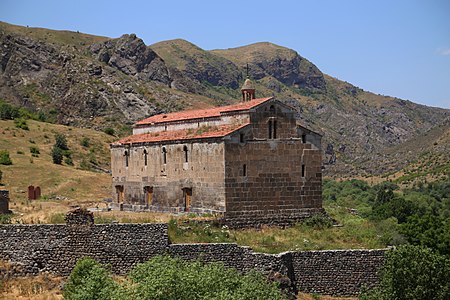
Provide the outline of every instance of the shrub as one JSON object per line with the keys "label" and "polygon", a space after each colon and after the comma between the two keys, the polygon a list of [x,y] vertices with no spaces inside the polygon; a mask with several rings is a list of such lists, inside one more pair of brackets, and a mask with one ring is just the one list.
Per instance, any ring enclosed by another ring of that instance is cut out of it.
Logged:
{"label": "shrub", "polygon": [[74,165],[71,157],[69,156],[70,157],[66,157],[64,160],[64,161],[67,165],[72,166]]}
{"label": "shrub", "polygon": [[112,128],[108,127],[109,128],[105,128],[104,131],[106,134],[114,136],[115,132],[116,131]]}
{"label": "shrub", "polygon": [[14,107],[11,105],[7,103],[6,103],[2,100],[0,100],[0,119],[5,120],[11,120],[16,118],[20,116],[18,108]]}
{"label": "shrub", "polygon": [[12,161],[7,150],[0,150],[0,164],[3,165],[12,165]]}
{"label": "shrub", "polygon": [[11,214],[0,214],[0,224],[11,224]]}
{"label": "shrub", "polygon": [[35,146],[31,146],[30,148],[29,146],[30,152],[31,153],[33,157],[37,157],[40,153],[40,152],[39,148]]}
{"label": "shrub", "polygon": [[63,149],[62,151],[59,147],[53,146],[51,153],[53,163],[56,164],[61,164],[63,159]]}
{"label": "shrub", "polygon": [[158,256],[145,263],[137,265],[128,275],[130,282],[126,282],[121,286],[112,280],[110,274],[89,257],[79,261],[72,272],[63,291],[65,299],[133,299],[166,300],[217,299],[268,300],[285,299],[277,284],[268,282],[262,274],[252,271],[245,275],[240,274],[237,270],[228,268],[218,263],[205,264],[201,262],[187,262],[169,257]]}
{"label": "shrub", "polygon": [[29,130],[29,128],[27,124],[25,119],[23,118],[18,118],[14,119],[15,126],[20,129],[27,130]]}
{"label": "shrub", "polygon": [[57,133],[56,135],[55,133],[55,142],[54,146],[60,148],[62,150],[69,150],[67,143],[66,135]]}
{"label": "shrub", "polygon": [[90,258],[85,258],[78,261],[68,279],[66,284],[63,289],[63,293],[64,299],[70,300],[89,299],[114,299],[114,295],[118,289],[118,285],[111,278],[110,273],[103,268],[94,260]]}
{"label": "shrub", "polygon": [[88,148],[90,145],[90,139],[87,137],[83,137],[81,141],[80,140],[80,145],[83,147]]}
{"label": "shrub", "polygon": [[311,227],[317,229],[329,228],[330,227],[334,224],[333,223],[330,218],[327,217],[322,215],[316,214],[304,220],[303,224],[309,227]]}
{"label": "shrub", "polygon": [[408,245],[400,247],[396,250],[389,251],[386,256],[386,260],[382,270],[381,281],[379,287],[367,292],[363,292],[359,298],[363,300],[386,300],[390,299],[407,300],[423,300],[428,299],[441,300],[450,299],[450,268],[450,261],[444,256],[434,253],[431,249],[415,246]]}
{"label": "shrub", "polygon": [[181,260],[168,257],[159,256],[143,264],[139,264],[131,271],[129,276],[133,283],[132,288],[132,295],[137,299],[165,299],[169,300],[182,299],[262,299],[285,299],[277,285],[273,283],[268,283],[261,273],[253,272],[243,275],[234,269],[227,268],[218,263],[205,264],[200,262],[185,262]]}

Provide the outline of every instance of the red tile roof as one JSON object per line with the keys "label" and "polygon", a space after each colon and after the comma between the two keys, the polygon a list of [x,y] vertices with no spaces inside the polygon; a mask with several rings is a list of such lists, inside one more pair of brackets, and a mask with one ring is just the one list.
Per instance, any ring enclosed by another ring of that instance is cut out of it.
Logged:
{"label": "red tile roof", "polygon": [[202,127],[194,129],[187,129],[171,131],[166,131],[151,133],[138,134],[129,136],[122,139],[112,144],[116,145],[134,143],[157,142],[175,141],[182,140],[213,138],[223,137],[248,125],[248,123],[244,124],[235,124],[218,126],[208,127]]}
{"label": "red tile roof", "polygon": [[137,122],[135,125],[155,124],[160,123],[180,121],[194,119],[214,117],[219,117],[222,113],[242,111],[248,110],[257,106],[273,98],[274,97],[269,97],[265,98],[261,98],[252,100],[247,102],[243,102],[236,104],[227,106],[211,108],[210,109],[183,111],[173,113],[156,115]]}

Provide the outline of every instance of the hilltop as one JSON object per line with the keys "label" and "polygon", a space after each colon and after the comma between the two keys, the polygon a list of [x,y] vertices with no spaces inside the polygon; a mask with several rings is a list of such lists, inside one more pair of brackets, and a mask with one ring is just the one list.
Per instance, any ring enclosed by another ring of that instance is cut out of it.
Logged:
{"label": "hilltop", "polygon": [[424,164],[443,160],[448,163],[449,142],[448,137],[450,110],[423,106],[409,101],[382,95],[377,95],[323,73],[311,62],[293,50],[267,42],[254,44],[236,48],[208,51],[182,39],[161,42],[148,46],[135,34],[126,34],[118,38],[99,37],[71,31],[57,31],[39,28],[29,28],[0,23],[1,62],[0,67],[0,96],[6,101],[17,106],[25,107],[61,124],[99,130],[111,127],[120,135],[129,134],[131,125],[137,120],[159,113],[235,103],[240,97],[240,86],[245,78],[248,63],[250,77],[255,81],[258,97],[273,96],[297,109],[299,122],[323,134],[324,161],[327,166],[325,173],[332,176],[364,176],[394,172],[413,164]]}

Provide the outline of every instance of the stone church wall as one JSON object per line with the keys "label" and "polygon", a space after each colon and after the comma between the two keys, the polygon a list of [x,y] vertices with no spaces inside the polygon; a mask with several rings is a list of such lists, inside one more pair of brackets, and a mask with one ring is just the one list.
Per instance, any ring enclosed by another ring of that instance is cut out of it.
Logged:
{"label": "stone church wall", "polygon": [[157,255],[167,254],[187,260],[202,260],[206,262],[221,262],[225,265],[244,272],[255,269],[278,278],[284,278],[284,283],[288,282],[294,290],[310,293],[338,295],[357,295],[361,286],[372,286],[378,282],[377,272],[383,263],[385,250],[352,250],[287,252],[273,255],[253,252],[250,248],[231,244],[169,244],[167,232],[167,224],[110,224],[108,225],[76,226],[70,225],[0,225],[0,259],[9,261],[13,266],[8,270],[0,269],[0,278],[28,275],[46,271],[65,276],[69,274],[78,259],[88,256],[105,265],[109,265],[112,271],[117,274],[126,274],[135,264],[143,262]]}
{"label": "stone church wall", "polygon": [[[223,148],[223,143],[212,140],[208,142],[196,143],[187,142],[183,143],[170,143],[162,145],[154,144],[144,145],[134,145],[130,148],[112,147],[113,203],[119,205],[117,190],[117,186],[124,186],[124,201],[123,208],[130,210],[147,210],[177,212],[185,210],[184,189],[191,189],[192,193],[190,207],[190,211],[202,213],[207,212],[223,212],[225,208]],[[144,187],[152,188],[151,204],[145,197]],[[145,157],[144,150],[147,150],[147,167],[145,163]],[[126,164],[125,150],[128,154],[128,168]],[[163,147],[166,152],[166,163],[164,163]],[[187,149],[187,163],[185,149]]]}

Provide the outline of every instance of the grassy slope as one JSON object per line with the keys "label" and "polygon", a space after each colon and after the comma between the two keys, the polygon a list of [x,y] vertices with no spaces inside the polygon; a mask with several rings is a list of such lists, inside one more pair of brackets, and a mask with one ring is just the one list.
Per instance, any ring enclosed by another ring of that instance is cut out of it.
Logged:
{"label": "grassy slope", "polygon": [[[13,164],[9,166],[0,165],[0,169],[3,173],[3,180],[4,188],[9,190],[11,200],[10,209],[18,213],[17,218],[21,218],[21,213],[24,222],[46,222],[52,213],[69,210],[69,205],[92,205],[99,202],[103,199],[110,196],[110,174],[78,169],[82,161],[95,160],[102,169],[109,169],[109,152],[108,145],[114,138],[105,134],[91,130],[70,127],[28,120],[27,122],[30,130],[16,129],[13,121],[0,121],[0,149],[9,151]],[[75,166],[61,165],[52,164],[51,149],[54,143],[54,133],[61,133],[66,135]],[[27,198],[27,185],[41,186],[43,200],[35,201],[28,203]],[[40,152],[39,157],[32,157],[29,147],[38,147]],[[80,146],[81,141],[85,136],[90,142],[89,148]],[[63,201],[54,201],[57,196],[68,199]]]}

